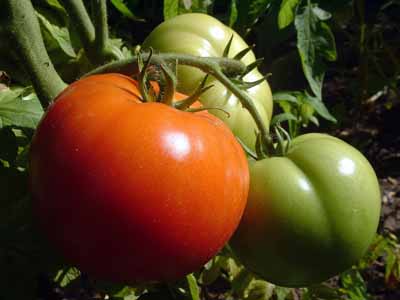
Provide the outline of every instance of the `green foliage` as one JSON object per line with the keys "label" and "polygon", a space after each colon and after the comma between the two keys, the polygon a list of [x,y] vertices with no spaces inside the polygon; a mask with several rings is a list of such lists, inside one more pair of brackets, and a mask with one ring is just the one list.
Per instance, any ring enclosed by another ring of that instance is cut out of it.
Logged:
{"label": "green foliage", "polygon": [[34,129],[43,114],[43,110],[38,99],[31,88],[25,88],[17,87],[19,88],[7,89],[0,91],[0,128],[8,126],[13,126],[24,127]]}
{"label": "green foliage", "polygon": [[[338,56],[346,54],[343,49],[336,49],[335,37],[341,37],[340,43],[347,45],[353,61],[335,63],[335,71],[341,73],[348,72],[349,65],[359,70],[355,76],[361,80],[354,83],[354,93],[350,98],[365,101],[372,96],[384,93],[395,95],[387,98],[387,109],[391,108],[399,95],[400,63],[398,57],[397,14],[399,1],[385,1],[373,11],[352,11],[355,1],[289,0],[213,0],[183,1],[176,0],[152,1],[110,0],[111,4],[124,20],[128,22],[126,28],[113,29],[118,36],[130,35],[130,28],[137,27],[148,33],[159,19],[150,17],[160,9],[165,20],[182,13],[199,12],[215,15],[256,44],[256,54],[265,57],[264,69],[269,73],[271,65],[284,61],[271,76],[279,79],[281,84],[274,94],[274,100],[280,110],[273,118],[271,125],[278,125],[286,122],[289,133],[294,138],[305,126],[319,126],[321,119],[336,123],[337,116],[332,114],[325,103],[323,85],[326,72]],[[56,285],[65,289],[81,284],[82,278],[79,270],[64,263],[46,243],[37,229],[32,217],[27,181],[27,155],[32,134],[43,114],[43,110],[31,87],[23,65],[7,42],[0,44],[0,71],[5,71],[11,76],[12,86],[0,90],[0,267],[0,299],[36,299],[39,274],[46,272]],[[384,279],[388,287],[397,287],[400,281],[400,248],[398,238],[389,232],[377,236],[370,250],[356,266],[341,275],[337,287],[324,284],[303,289],[292,289],[276,286],[261,279],[242,267],[231,255],[227,248],[207,263],[199,272],[187,276],[186,280],[172,284],[168,287],[157,285],[118,285],[93,281],[93,288],[114,299],[204,299],[204,293],[219,282],[224,282],[228,287],[222,292],[224,299],[246,300],[289,299],[345,299],[352,300],[371,299],[364,277],[364,272],[377,264],[384,267]],[[47,49],[58,71],[66,82],[71,82],[94,67],[89,62],[65,9],[58,0],[35,0],[34,4]],[[123,57],[131,57],[133,45],[124,40],[113,37],[111,44],[121,51]],[[299,65],[300,73],[294,73],[292,78],[285,77],[295,64]],[[5,42],[4,21],[0,19],[0,40]],[[345,34],[349,27],[354,34]]]}
{"label": "green foliage", "polygon": [[138,21],[142,22],[145,20],[142,18],[140,18],[136,16],[122,0],[111,0],[111,2],[118,11],[124,16],[134,21]]}
{"label": "green foliage", "polygon": [[299,2],[299,0],[283,0],[281,4],[279,13],[278,18],[278,24],[280,29],[282,29],[286,27],[291,24],[294,20],[295,16],[295,9],[297,6]]}
{"label": "green foliage", "polygon": [[[322,84],[326,68],[324,63],[324,59],[330,61],[336,60],[336,49],[333,35],[328,25],[323,22],[325,19],[325,14],[321,13],[321,9],[316,10],[309,0],[306,6],[300,8],[300,13],[295,16],[295,24],[297,31],[297,45],[301,59],[304,73],[314,94],[318,99],[322,100]],[[322,14],[324,17],[321,19]]]}
{"label": "green foliage", "polygon": [[193,0],[195,1],[187,0],[180,1],[178,0],[164,0],[163,12],[164,14],[164,19],[169,19],[180,14],[185,13],[195,12],[200,13],[207,13],[208,9],[209,4],[210,6],[210,1],[204,0]]}

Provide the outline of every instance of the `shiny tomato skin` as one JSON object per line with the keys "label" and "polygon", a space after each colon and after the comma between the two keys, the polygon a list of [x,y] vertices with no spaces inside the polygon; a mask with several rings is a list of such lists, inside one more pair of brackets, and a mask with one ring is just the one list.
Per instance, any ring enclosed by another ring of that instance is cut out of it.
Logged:
{"label": "shiny tomato skin", "polygon": [[179,111],[160,103],[140,103],[136,82],[118,73],[92,76],[75,82],[62,92],[46,113],[38,127],[32,142],[30,157],[30,179],[34,208],[40,224],[49,238],[62,253],[68,261],[94,277],[121,282],[140,282],[174,280],[197,269],[220,250],[237,227],[246,203],[249,182],[248,165],[245,155],[229,129],[220,120],[204,112],[195,114]]}
{"label": "shiny tomato skin", "polygon": [[[188,13],[179,15],[165,21],[156,27],[143,42],[142,46],[143,50],[151,47],[157,51],[181,53],[205,57],[221,57],[228,42],[233,37],[228,57],[232,58],[241,51],[249,47],[245,41],[232,29],[210,15],[198,13]],[[210,75],[207,84],[214,86],[200,96],[200,100],[204,106],[221,108],[223,110],[210,110],[210,112],[225,122],[236,136],[250,148],[254,148],[258,129],[253,119],[247,110],[243,107],[238,98],[228,91],[223,84]],[[253,102],[262,120],[268,129],[273,109],[271,89],[265,79],[258,85],[246,90]],[[200,84],[205,75],[202,71],[189,66],[178,66],[178,90],[186,94],[192,94]],[[243,78],[245,82],[254,82],[264,77],[256,67]],[[241,60],[246,65],[253,63],[256,59],[253,51],[249,51]]]}
{"label": "shiny tomato skin", "polygon": [[230,246],[245,266],[268,281],[281,286],[302,287],[317,284],[349,268],[363,256],[375,236],[379,220],[381,203],[379,183],[372,167],[363,155],[353,147],[337,138],[324,134],[313,133],[299,136],[294,139],[286,156],[282,157],[273,157],[250,162],[250,186],[248,202],[240,224],[230,242]]}

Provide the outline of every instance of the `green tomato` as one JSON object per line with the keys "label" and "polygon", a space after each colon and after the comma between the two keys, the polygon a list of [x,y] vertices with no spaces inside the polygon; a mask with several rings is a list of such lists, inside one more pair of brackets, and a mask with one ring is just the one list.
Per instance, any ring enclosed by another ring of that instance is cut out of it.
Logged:
{"label": "green tomato", "polygon": [[[209,15],[197,13],[190,13],[177,16],[162,23],[151,32],[142,45],[144,49],[151,47],[159,52],[172,52],[195,55],[205,57],[221,57],[229,40],[233,34],[229,57],[233,57],[239,52],[248,47],[245,41],[233,30]],[[200,100],[205,107],[216,107],[228,112],[229,116],[224,112],[217,110],[210,110],[210,113],[214,114],[225,122],[230,127],[234,134],[250,147],[254,147],[255,143],[257,127],[253,119],[237,98],[233,95],[217,80],[210,78],[207,83],[215,85],[200,97]],[[268,83],[264,81],[260,84],[247,90],[267,128],[272,115],[272,96]],[[188,66],[178,66],[178,91],[188,94],[192,94],[200,84],[205,75],[202,71]],[[252,82],[264,77],[255,69],[244,77],[245,81]],[[247,65],[255,61],[255,54],[251,51],[241,59]]]}
{"label": "green tomato", "polygon": [[233,251],[247,268],[274,284],[292,287],[307,286],[321,282],[345,270],[358,261],[366,251],[376,232],[380,214],[380,188],[374,171],[363,155],[350,145],[334,137],[322,134],[305,134],[294,139],[286,156],[268,158],[257,161],[250,162],[250,175],[251,181],[248,202],[244,215],[238,229],[230,242]]}

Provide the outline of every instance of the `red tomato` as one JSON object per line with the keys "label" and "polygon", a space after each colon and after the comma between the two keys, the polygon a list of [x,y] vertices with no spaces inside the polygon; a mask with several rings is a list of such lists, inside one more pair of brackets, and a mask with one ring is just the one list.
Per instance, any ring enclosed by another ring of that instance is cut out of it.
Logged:
{"label": "red tomato", "polygon": [[92,76],[75,82],[62,92],[41,121],[32,142],[30,158],[30,181],[35,211],[42,227],[50,239],[71,263],[93,276],[114,281],[130,282],[172,280],[194,271],[219,251],[231,236],[238,224],[246,204],[249,182],[248,166],[246,156],[230,131],[223,122],[207,113],[191,113],[180,111],[160,103],[143,103],[139,101],[137,83],[129,78],[118,74]]}

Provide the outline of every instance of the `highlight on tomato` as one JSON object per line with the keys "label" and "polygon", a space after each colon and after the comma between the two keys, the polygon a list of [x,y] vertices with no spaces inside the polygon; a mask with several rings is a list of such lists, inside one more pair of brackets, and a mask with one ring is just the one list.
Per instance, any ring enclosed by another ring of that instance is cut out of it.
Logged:
{"label": "highlight on tomato", "polygon": [[241,222],[230,243],[231,248],[245,267],[272,283],[283,286],[294,287],[308,286],[319,283],[349,268],[362,257],[375,236],[379,220],[381,200],[379,184],[373,168],[360,152],[345,142],[327,134],[303,134],[294,139],[285,155],[250,161],[250,186],[248,202]]}
{"label": "highlight on tomato", "polygon": [[[198,13],[186,13],[167,20],[156,27],[143,42],[142,49],[152,48],[160,52],[170,52],[188,54],[204,57],[222,57],[227,46],[232,37],[227,57],[232,58],[250,46],[232,29],[210,15]],[[223,110],[215,110],[209,111],[225,122],[237,137],[250,148],[254,148],[258,129],[255,122],[248,111],[244,108],[238,98],[231,93],[222,83],[210,76],[206,84],[214,86],[200,96],[200,102],[207,107],[217,107]],[[246,82],[254,82],[261,80],[259,84],[246,89],[246,91],[252,99],[263,122],[268,129],[272,114],[272,96],[270,88],[266,80],[262,80],[263,76],[256,66],[242,78]],[[178,82],[177,90],[187,94],[192,94],[203,80],[205,73],[195,68],[187,66],[180,66],[177,68]],[[250,49],[240,60],[247,65],[253,64],[256,60],[254,53]],[[229,116],[223,112],[228,112]]]}
{"label": "highlight on tomato", "polygon": [[[41,226],[51,242],[64,255],[68,262],[94,277],[119,282],[148,282],[173,280],[198,269],[221,249],[236,229],[246,204],[249,182],[248,164],[245,154],[231,132],[223,122],[206,112],[196,113],[180,111],[162,103],[142,102],[137,82],[121,74],[107,74],[87,77],[72,84],[61,93],[50,107],[41,121],[33,138],[30,156],[30,183],[35,213]],[[183,95],[175,94],[175,98],[182,99]]]}

